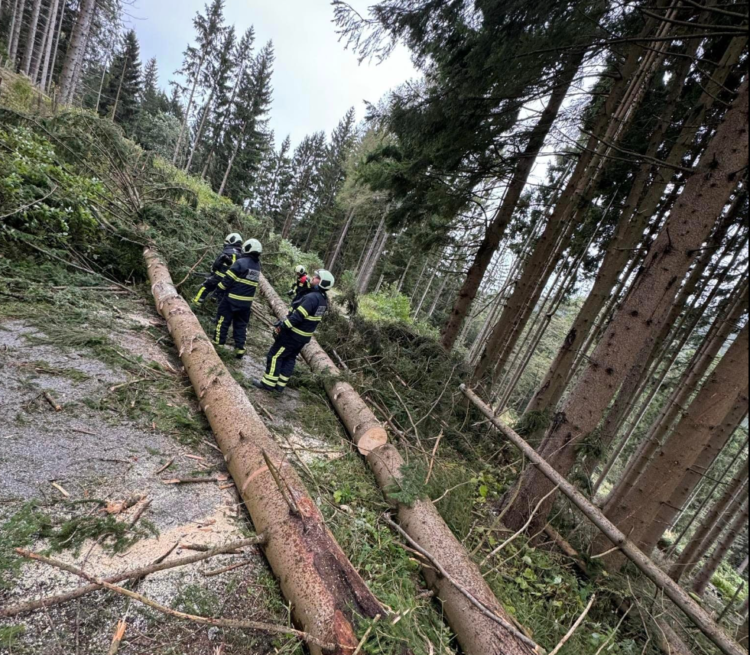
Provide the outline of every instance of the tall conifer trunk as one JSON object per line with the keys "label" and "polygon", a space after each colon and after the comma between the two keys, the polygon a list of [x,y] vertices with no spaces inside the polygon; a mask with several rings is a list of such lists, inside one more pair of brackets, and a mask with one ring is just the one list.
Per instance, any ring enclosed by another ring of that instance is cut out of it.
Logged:
{"label": "tall conifer trunk", "polygon": [[[703,123],[706,113],[713,105],[732,68],[738,64],[746,42],[746,37],[737,37],[731,41],[721,61],[706,85],[706,89],[685,120],[683,127],[663,166],[658,167],[652,177],[650,165],[644,165],[637,173],[610,246],[606,252],[592,289],[577,316],[564,342],[538,390],[526,408],[527,412],[552,412],[560,400],[574,367],[581,344],[585,342],[620,275],[638,242],[646,224],[656,210],[665,189],[673,178],[674,166],[679,165],[690,148],[694,145],[697,133]],[[654,157],[663,140],[663,136],[670,124],[670,117],[683,84],[678,72],[673,79],[667,108],[651,139],[646,155]]]}
{"label": "tall conifer trunk", "polygon": [[75,23],[60,77],[60,101],[67,104],[72,101],[76,83],[76,73],[80,63],[83,59],[93,16],[96,6],[96,0],[81,0],[78,16]]}
{"label": "tall conifer trunk", "polygon": [[485,274],[512,217],[537,157],[552,126],[558,115],[562,103],[583,60],[585,51],[571,57],[561,72],[559,84],[554,88],[544,109],[537,123],[530,134],[529,140],[520,157],[502,202],[486,231],[454,303],[453,308],[443,329],[440,343],[447,350],[451,350],[467,317]]}
{"label": "tall conifer trunk", "polygon": [[[737,97],[713,136],[695,172],[690,178],[657,239],[652,246],[642,268],[625,301],[615,315],[602,340],[592,354],[589,365],[552,423],[547,436],[547,446],[542,453],[560,473],[567,476],[577,461],[579,445],[597,426],[604,412],[627,374],[633,353],[639,352],[648,341],[657,337],[668,315],[677,290],[677,283],[685,275],[697,253],[714,228],[738,182],[739,172],[746,166],[748,155],[748,84],[745,80]],[[537,503],[554,489],[545,476],[535,469],[528,469],[520,479],[517,499],[505,518],[507,526],[519,530],[526,522]],[[542,505],[534,520],[535,526],[544,525],[553,501],[554,493]]]}

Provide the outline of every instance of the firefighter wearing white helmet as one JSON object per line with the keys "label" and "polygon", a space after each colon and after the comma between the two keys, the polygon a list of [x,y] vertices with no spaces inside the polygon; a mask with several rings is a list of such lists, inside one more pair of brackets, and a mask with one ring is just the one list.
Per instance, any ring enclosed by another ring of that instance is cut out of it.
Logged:
{"label": "firefighter wearing white helmet", "polygon": [[217,312],[214,342],[218,345],[222,345],[226,343],[230,326],[232,325],[236,357],[240,358],[244,357],[247,329],[250,317],[252,304],[259,283],[261,270],[260,257],[262,250],[262,244],[257,239],[249,239],[242,244],[241,254],[227,272],[226,276],[219,286],[225,293]]}
{"label": "firefighter wearing white helmet", "polygon": [[206,279],[194,298],[193,303],[199,306],[203,305],[212,292],[216,291],[217,300],[221,302],[222,291],[217,288],[219,284],[225,276],[227,271],[235,262],[241,251],[242,236],[237,233],[231,233],[225,238],[224,245],[222,252],[216,259],[211,267],[211,275]]}
{"label": "firefighter wearing white helmet", "polygon": [[311,289],[310,279],[304,266],[302,265],[298,265],[294,268],[296,277],[287,294],[292,299],[289,310],[290,312],[294,310],[301,300]]}
{"label": "firefighter wearing white helmet", "polygon": [[328,308],[327,292],[334,286],[334,277],[329,271],[320,269],[313,274],[310,291],[306,293],[299,303],[275,329],[276,338],[267,355],[267,364],[265,374],[262,379],[253,381],[254,386],[267,391],[282,392],[287,385],[295,367],[297,357],[304,346],[309,342]]}

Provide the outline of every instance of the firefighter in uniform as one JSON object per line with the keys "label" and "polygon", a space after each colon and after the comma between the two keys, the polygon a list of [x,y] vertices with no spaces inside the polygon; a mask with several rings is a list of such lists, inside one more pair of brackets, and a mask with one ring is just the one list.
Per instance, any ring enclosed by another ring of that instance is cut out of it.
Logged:
{"label": "firefighter in uniform", "polygon": [[222,252],[216,259],[211,268],[212,274],[206,279],[193,300],[194,304],[199,306],[203,305],[210,294],[216,289],[217,301],[221,302],[222,291],[217,288],[220,282],[224,279],[226,274],[229,269],[236,261],[241,252],[242,236],[237,233],[231,233],[226,237],[224,246]]}
{"label": "firefighter in uniform", "polygon": [[311,287],[310,281],[304,266],[298,264],[295,268],[296,279],[290,288],[287,294],[292,300],[289,311],[293,311],[299,303],[304,295],[310,291]]}
{"label": "firefighter in uniform", "polygon": [[267,364],[265,374],[262,380],[254,380],[252,385],[263,390],[280,392],[284,390],[293,372],[297,357],[302,349],[310,340],[328,308],[327,292],[334,286],[334,276],[328,270],[317,270],[312,278],[310,291],[305,294],[297,305],[275,329],[276,338],[267,355]]}
{"label": "firefighter in uniform", "polygon": [[261,269],[260,260],[262,249],[261,243],[255,239],[249,239],[242,244],[241,254],[227,272],[225,277],[219,284],[219,289],[225,293],[218,307],[214,343],[221,346],[226,343],[230,325],[232,324],[236,358],[240,359],[244,356],[247,328],[251,313],[252,304],[259,282]]}

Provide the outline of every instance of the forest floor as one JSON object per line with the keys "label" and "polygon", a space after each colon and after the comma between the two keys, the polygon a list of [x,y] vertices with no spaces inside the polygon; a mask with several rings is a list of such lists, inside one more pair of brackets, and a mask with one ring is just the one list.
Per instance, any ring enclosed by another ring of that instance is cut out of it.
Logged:
{"label": "forest floor", "polygon": [[[0,307],[0,545],[0,607],[68,591],[84,583],[72,574],[12,556],[15,547],[47,552],[100,577],[149,564],[168,553],[167,560],[195,553],[184,545],[215,546],[251,535],[251,526],[232,481],[166,485],[168,478],[225,477],[226,469],[169,338],[165,323],[145,299],[107,290],[69,290],[56,291],[85,310],[36,317],[26,303],[7,303]],[[249,353],[240,364],[226,351],[227,363],[310,488],[338,538],[358,569],[368,569],[373,590],[405,587],[414,619],[408,620],[444,651],[451,639],[421,588],[416,566],[406,553],[393,547],[387,528],[376,525],[383,506],[379,493],[323,397],[305,388],[270,395],[251,387],[251,380],[263,374],[265,352],[271,342],[270,330],[254,317],[248,340]],[[97,592],[59,606],[0,621],[0,654],[69,655],[107,652],[119,618],[129,623],[120,654],[195,655],[303,652],[296,640],[199,626],[167,617],[114,594]],[[188,613],[289,624],[289,610],[260,551],[254,547],[239,555],[222,555],[200,563],[150,575],[134,586],[135,591],[166,605]],[[107,513],[114,503],[140,496],[144,499],[121,513]],[[146,499],[151,503],[132,530],[127,525]],[[248,564],[217,576],[205,574],[241,561]],[[209,306],[203,314],[205,328],[210,331]],[[304,378],[306,365],[301,362],[298,374]],[[381,548],[383,557],[369,557]]]}

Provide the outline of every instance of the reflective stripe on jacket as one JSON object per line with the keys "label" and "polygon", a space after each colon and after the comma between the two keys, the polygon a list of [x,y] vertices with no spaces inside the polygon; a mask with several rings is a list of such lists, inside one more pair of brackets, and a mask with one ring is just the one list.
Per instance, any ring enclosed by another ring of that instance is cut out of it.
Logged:
{"label": "reflective stripe on jacket", "polygon": [[218,285],[220,289],[225,290],[229,299],[236,305],[250,305],[254,298],[259,282],[261,268],[258,256],[254,254],[242,254],[226,273],[226,277]]}
{"label": "reflective stripe on jacket", "polygon": [[297,335],[308,339],[312,337],[320,322],[328,309],[328,301],[325,292],[318,289],[311,289],[301,300],[291,313],[287,317],[283,323],[284,327],[290,330]]}

